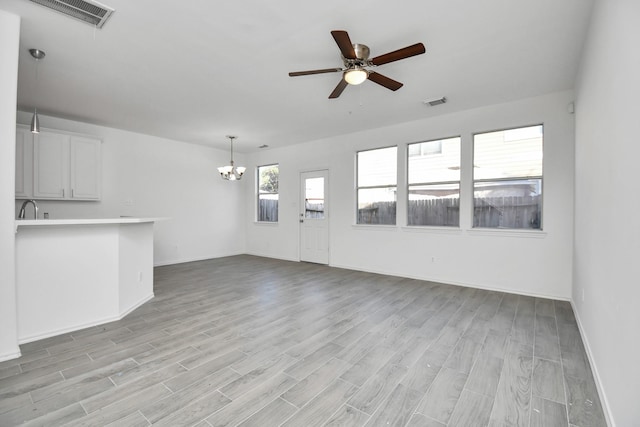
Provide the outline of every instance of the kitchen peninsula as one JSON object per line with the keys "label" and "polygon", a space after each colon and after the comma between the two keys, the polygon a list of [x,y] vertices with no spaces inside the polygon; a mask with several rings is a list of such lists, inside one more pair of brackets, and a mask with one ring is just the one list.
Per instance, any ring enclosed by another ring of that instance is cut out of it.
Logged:
{"label": "kitchen peninsula", "polygon": [[153,297],[153,225],[156,218],[134,218],[125,217],[105,219],[16,220],[16,270],[18,337],[20,344],[120,319]]}

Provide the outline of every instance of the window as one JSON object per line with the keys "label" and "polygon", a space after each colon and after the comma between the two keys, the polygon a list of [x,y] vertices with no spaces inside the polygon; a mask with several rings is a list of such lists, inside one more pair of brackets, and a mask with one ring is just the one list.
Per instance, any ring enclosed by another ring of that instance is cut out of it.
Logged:
{"label": "window", "polygon": [[396,224],[397,159],[397,146],[373,150],[361,151],[357,153],[357,224]]}
{"label": "window", "polygon": [[446,139],[408,144],[408,226],[459,226],[460,176],[460,136]]}
{"label": "window", "polygon": [[278,192],[279,170],[279,164],[260,166],[257,169],[257,185],[258,189],[257,202],[258,206],[257,219],[260,222],[278,222],[278,203],[279,197]]}
{"label": "window", "polygon": [[408,149],[408,153],[409,157],[427,156],[435,154],[442,154],[442,141],[430,141],[427,143],[421,143],[409,144]]}
{"label": "window", "polygon": [[542,219],[542,172],[543,150],[543,125],[533,126],[474,135],[473,142],[474,165],[473,169],[474,187],[474,227],[525,229],[541,229]]}
{"label": "window", "polygon": [[305,178],[305,218],[321,219],[325,219],[325,209],[324,188],[325,178],[323,177]]}

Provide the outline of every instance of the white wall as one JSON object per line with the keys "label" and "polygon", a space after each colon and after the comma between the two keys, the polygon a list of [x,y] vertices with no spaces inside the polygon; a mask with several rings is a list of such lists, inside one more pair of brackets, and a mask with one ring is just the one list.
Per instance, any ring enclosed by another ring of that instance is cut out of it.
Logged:
{"label": "white wall", "polygon": [[[573,173],[574,127],[573,116],[567,112],[567,105],[574,100],[572,92],[563,92],[501,105],[496,105],[428,119],[252,154],[247,156],[248,180],[254,182],[246,187],[246,204],[250,213],[247,219],[247,252],[254,254],[298,261],[299,172],[326,168],[330,170],[329,185],[331,209],[330,216],[330,264],[334,266],[506,291],[564,299],[570,299],[572,278],[573,202]],[[405,162],[399,160],[398,227],[355,226],[355,151],[398,144],[403,159],[406,143],[462,135],[461,227],[457,230],[425,229],[418,230],[405,228],[406,218]],[[543,232],[513,232],[472,230],[471,134],[477,132],[535,124],[544,123],[544,183]],[[279,221],[277,225],[255,224],[255,166],[271,163],[280,163],[280,200]]]}
{"label": "white wall", "polygon": [[17,92],[18,51],[19,47],[20,17],[0,10],[0,361],[17,357],[20,353],[17,342],[16,294],[15,281],[15,238],[14,215],[15,171],[15,131]]}
{"label": "white wall", "polygon": [[[41,217],[45,211],[52,218],[93,218],[127,216],[148,217],[166,217],[171,218],[155,224],[154,265],[161,265],[244,253],[244,220],[245,216],[244,181],[228,182],[221,179],[216,168],[229,163],[229,152],[202,146],[73,121],[50,117],[40,114],[41,127],[81,133],[97,136],[103,139],[102,200],[98,202],[82,202],[37,200]],[[18,112],[18,123],[27,124],[31,119],[31,112]],[[22,201],[16,201],[14,209],[16,216]],[[238,163],[243,161],[243,154],[237,154]]]}
{"label": "white wall", "polygon": [[640,55],[638,44],[640,37],[640,3],[633,0],[601,0],[596,3],[576,93],[576,170],[575,259],[574,286],[572,298],[600,388],[613,425],[626,426],[640,425],[640,407],[638,403],[638,386],[640,382],[640,310],[638,306],[640,299],[640,264],[637,259],[640,254],[640,194],[638,184],[638,160],[640,156],[640,109],[637,104],[640,93]]}

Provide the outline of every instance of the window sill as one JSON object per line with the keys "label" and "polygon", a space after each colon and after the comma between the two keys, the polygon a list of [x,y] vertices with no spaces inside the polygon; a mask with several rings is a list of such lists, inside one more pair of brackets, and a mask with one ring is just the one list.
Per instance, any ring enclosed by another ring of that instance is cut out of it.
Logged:
{"label": "window sill", "polygon": [[469,235],[484,236],[516,237],[521,238],[546,238],[547,234],[544,230],[532,230],[502,229],[480,228],[468,229],[467,231]]}
{"label": "window sill", "polygon": [[431,226],[402,226],[401,228],[403,232],[420,233],[452,234],[461,235],[463,231],[458,227]]}
{"label": "window sill", "polygon": [[357,229],[377,230],[382,231],[397,231],[398,228],[397,225],[377,224],[352,224],[352,228]]}
{"label": "window sill", "polygon": [[254,221],[254,225],[260,226],[264,226],[271,227],[278,226],[279,223],[277,222],[258,221],[257,221]]}

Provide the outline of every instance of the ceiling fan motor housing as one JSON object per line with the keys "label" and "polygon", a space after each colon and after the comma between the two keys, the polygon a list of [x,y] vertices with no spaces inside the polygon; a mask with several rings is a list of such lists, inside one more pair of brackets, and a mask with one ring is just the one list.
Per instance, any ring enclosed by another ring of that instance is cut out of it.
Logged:
{"label": "ceiling fan motor housing", "polygon": [[363,60],[367,60],[368,59],[370,54],[370,50],[369,47],[363,44],[356,44],[358,43],[354,44],[353,45],[356,55],[356,58]]}
{"label": "ceiling fan motor housing", "polygon": [[356,59],[349,59],[342,56],[345,67],[349,69],[357,67],[364,67],[373,65],[369,62],[370,51],[369,47],[363,44],[357,44],[356,42],[353,46],[355,53]]}

